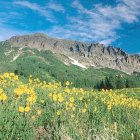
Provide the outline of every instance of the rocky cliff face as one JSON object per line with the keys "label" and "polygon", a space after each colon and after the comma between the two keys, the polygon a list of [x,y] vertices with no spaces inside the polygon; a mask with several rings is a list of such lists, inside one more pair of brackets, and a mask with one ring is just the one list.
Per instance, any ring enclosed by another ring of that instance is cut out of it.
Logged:
{"label": "rocky cliff face", "polygon": [[43,34],[37,33],[38,34],[19,36],[15,36],[6,41],[7,42],[13,47],[19,47],[21,48],[26,47],[35,48],[39,50],[49,50],[58,55],[59,56],[64,55],[68,57],[73,59],[86,67],[92,66],[97,67],[104,67],[111,68],[123,71],[127,73],[140,72],[140,55],[132,55],[128,54],[121,49],[110,46],[106,47],[105,45],[97,43],[96,44],[90,43],[84,43],[76,41],[65,40],[61,39],[57,39],[49,37]]}

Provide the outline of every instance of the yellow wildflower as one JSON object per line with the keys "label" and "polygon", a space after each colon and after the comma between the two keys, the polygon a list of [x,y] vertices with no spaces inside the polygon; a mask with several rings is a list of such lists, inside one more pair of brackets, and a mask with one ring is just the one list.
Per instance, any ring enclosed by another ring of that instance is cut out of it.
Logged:
{"label": "yellow wildflower", "polygon": [[72,107],[72,110],[75,111],[75,107]]}
{"label": "yellow wildflower", "polygon": [[0,94],[3,93],[3,89],[0,88]]}
{"label": "yellow wildflower", "polygon": [[41,115],[42,111],[41,113],[41,110],[37,110],[37,115]]}
{"label": "yellow wildflower", "polygon": [[70,107],[74,107],[74,104],[72,103],[69,104]]}
{"label": "yellow wildflower", "polygon": [[58,96],[56,95],[58,94],[53,94],[53,101],[57,101]]}
{"label": "yellow wildflower", "polygon": [[59,96],[58,100],[59,102],[63,102],[64,100],[65,99],[61,96]]}
{"label": "yellow wildflower", "polygon": [[66,81],[66,86],[69,86],[70,84],[70,82],[68,81]]}
{"label": "yellow wildflower", "polygon": [[24,107],[22,106],[21,105],[18,109],[19,112],[23,113],[24,111]]}
{"label": "yellow wildflower", "polygon": [[70,94],[71,90],[68,88],[66,88],[65,91],[66,93]]}
{"label": "yellow wildflower", "polygon": [[61,114],[60,109],[59,111],[58,109],[56,113],[59,117]]}
{"label": "yellow wildflower", "polygon": [[74,97],[70,97],[70,102],[74,102]]}
{"label": "yellow wildflower", "polygon": [[40,100],[41,103],[44,103],[44,100]]}
{"label": "yellow wildflower", "polygon": [[28,106],[27,106],[24,108],[25,112],[29,112],[30,111],[30,107]]}
{"label": "yellow wildflower", "polygon": [[84,113],[87,111],[86,108],[83,108],[82,111]]}
{"label": "yellow wildflower", "polygon": [[0,101],[4,101],[7,100],[8,97],[7,96],[5,93],[2,93],[0,96]]}
{"label": "yellow wildflower", "polygon": [[52,93],[50,93],[49,92],[48,97],[52,97]]}
{"label": "yellow wildflower", "polygon": [[33,120],[35,120],[36,117],[34,115],[30,118]]}

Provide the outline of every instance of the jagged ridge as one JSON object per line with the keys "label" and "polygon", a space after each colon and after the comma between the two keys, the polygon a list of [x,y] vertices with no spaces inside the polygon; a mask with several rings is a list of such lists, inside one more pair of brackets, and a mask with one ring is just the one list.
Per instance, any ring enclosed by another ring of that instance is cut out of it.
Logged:
{"label": "jagged ridge", "polygon": [[[6,41],[7,42],[13,47],[26,47],[35,48],[39,50],[50,50],[54,53],[60,56],[63,55],[74,59],[86,67],[92,66],[99,67],[105,67],[119,70],[123,71],[127,73],[140,72],[140,55],[136,54],[132,55],[128,54],[121,49],[110,46],[106,46],[102,44],[96,43],[85,43],[77,41],[75,41],[60,39],[52,38],[44,34],[40,33],[36,33],[36,34],[20,36],[15,36]],[[63,60],[66,61],[68,60]]]}

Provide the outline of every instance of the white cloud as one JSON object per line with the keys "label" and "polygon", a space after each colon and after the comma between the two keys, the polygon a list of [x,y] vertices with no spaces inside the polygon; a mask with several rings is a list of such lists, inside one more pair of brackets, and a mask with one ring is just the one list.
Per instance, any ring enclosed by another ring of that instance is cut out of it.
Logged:
{"label": "white cloud", "polygon": [[74,0],[72,4],[73,8],[77,9],[78,15],[79,16],[73,17],[69,16],[68,19],[69,23],[66,25],[62,27],[63,26],[56,26],[49,30],[49,34],[55,36],[62,38],[79,39],[79,40],[88,41],[92,41],[96,42],[105,43],[106,45],[110,44],[118,38],[119,38],[119,35],[117,34],[117,30],[122,28],[122,23],[132,24],[136,22],[138,22],[138,20],[140,13],[140,0],[118,0],[118,2],[115,6],[98,4],[99,5],[94,5],[92,9],[88,9],[83,6],[80,2],[79,0]]}
{"label": "white cloud", "polygon": [[[117,30],[122,29],[122,24],[126,23],[128,24],[132,24],[139,21],[140,12],[140,0],[116,0],[116,5],[105,5],[101,4],[95,5],[90,9],[88,9],[78,0],[74,0],[71,5],[77,12],[74,17],[69,14],[69,13],[66,15],[68,23],[62,26],[62,25],[57,24],[51,28],[43,32],[47,33],[48,35],[60,38],[73,39],[75,40],[90,41],[103,43],[107,45],[110,44],[118,38],[119,38],[119,33],[118,35]],[[39,13],[39,14],[43,16],[47,19],[52,22],[56,22],[56,17],[53,16],[53,12],[54,10],[58,12],[65,12],[65,10],[63,6],[62,5],[52,1],[52,0],[44,6],[42,6],[36,3],[32,3],[28,1],[23,0],[21,1],[14,1],[14,5],[25,7]],[[9,29],[5,28],[10,35],[9,36],[13,34],[19,33],[19,31]],[[0,33],[2,32],[1,29],[3,28],[0,28]],[[1,22],[5,20],[1,20],[1,16],[0,18]],[[4,38],[2,35],[1,36],[1,38]],[[4,36],[7,36],[6,33]]]}
{"label": "white cloud", "polygon": [[113,39],[108,39],[100,41],[99,43],[102,44],[106,45],[110,44],[114,41],[116,40],[112,38]]}
{"label": "white cloud", "polygon": [[51,1],[47,4],[47,8],[51,9],[55,11],[62,12],[64,13],[65,12],[65,8],[60,4],[53,2],[55,1]]}
{"label": "white cloud", "polygon": [[14,1],[14,4],[19,5],[23,7],[25,7],[32,10],[37,12],[42,16],[43,16],[48,20],[52,22],[56,22],[56,20],[54,16],[53,16],[51,12],[44,7],[41,6],[36,3],[32,3],[27,1]]}
{"label": "white cloud", "polygon": [[15,19],[15,16],[17,21],[17,19],[21,19],[24,13],[20,13],[11,11],[10,12],[6,12],[2,11],[4,12],[0,12],[0,22],[1,20],[0,24],[8,23],[11,19]]}

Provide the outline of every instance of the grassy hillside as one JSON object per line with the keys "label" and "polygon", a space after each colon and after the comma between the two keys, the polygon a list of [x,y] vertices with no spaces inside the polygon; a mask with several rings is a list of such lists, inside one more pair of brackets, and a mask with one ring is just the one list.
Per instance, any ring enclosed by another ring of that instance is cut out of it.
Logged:
{"label": "grassy hillside", "polygon": [[55,55],[49,51],[39,51],[35,49],[27,48],[25,48],[21,50],[18,49],[20,48],[12,48],[7,44],[2,44],[1,42],[0,47],[0,64],[1,64],[0,68],[0,72],[14,72],[19,75],[25,78],[28,78],[31,74],[34,78],[38,78],[42,80],[49,81],[60,81],[63,85],[67,80],[71,82],[72,82],[75,87],[91,87],[93,88],[94,86],[98,81],[103,79],[111,74],[114,75],[120,75],[120,74],[127,78],[129,78],[135,81],[138,87],[139,85],[140,87],[140,76],[132,75],[130,76],[124,73],[119,71],[106,68],[102,68],[98,69],[92,67],[88,69],[82,69],[79,67],[73,65],[69,66],[66,65],[61,61]]}
{"label": "grassy hillside", "polygon": [[113,139],[118,140],[140,140],[140,134],[139,132],[140,128],[139,121],[140,111],[140,89],[130,89],[110,91],[106,90],[98,91],[89,90],[85,90],[81,88],[75,88],[68,82],[63,86],[59,83],[52,83],[40,82],[39,79],[35,79],[29,78],[28,82],[24,83],[17,76],[12,73],[5,73],[0,76],[0,140],[18,140],[16,139],[24,140],[43,140],[47,139],[52,140],[87,140],[92,139],[97,140],[102,139],[109,140]]}

